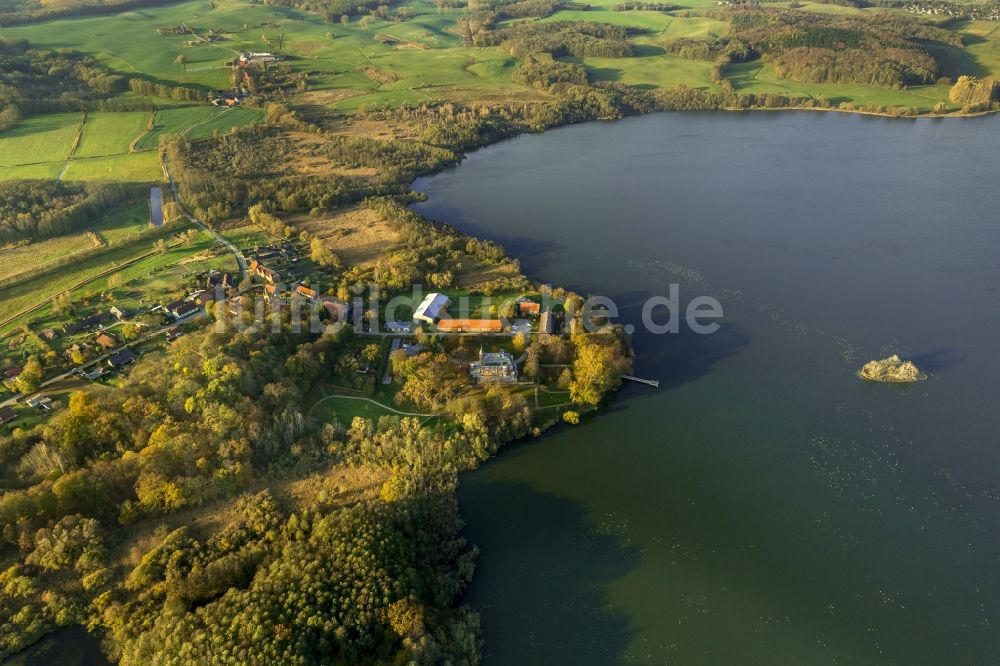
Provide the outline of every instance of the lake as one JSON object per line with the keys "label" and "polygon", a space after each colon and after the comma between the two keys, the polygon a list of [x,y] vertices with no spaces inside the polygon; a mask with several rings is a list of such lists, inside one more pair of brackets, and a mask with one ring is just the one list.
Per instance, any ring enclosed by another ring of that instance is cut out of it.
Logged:
{"label": "lake", "polygon": [[[476,152],[457,167],[414,184],[430,198],[415,209],[467,232],[502,242],[532,279],[614,298],[623,322],[637,325],[635,374],[661,380],[660,390],[628,384],[599,414],[514,446],[463,479],[460,496],[468,538],[483,550],[466,600],[483,615],[486,664],[993,664],[1000,649],[1000,411],[997,407],[1000,249],[1000,118],[901,121],[833,113],[665,114],[575,126],[516,139]],[[715,296],[726,310],[720,331],[712,335],[652,335],[640,327],[643,301],[665,294],[678,283],[682,299]],[[855,375],[864,362],[894,353],[913,359],[930,377],[912,385],[868,384]]]}

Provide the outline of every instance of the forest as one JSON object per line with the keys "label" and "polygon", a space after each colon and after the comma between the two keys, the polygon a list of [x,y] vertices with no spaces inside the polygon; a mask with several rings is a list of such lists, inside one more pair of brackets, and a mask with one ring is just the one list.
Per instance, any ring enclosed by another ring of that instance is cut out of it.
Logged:
{"label": "forest", "polygon": [[26,40],[8,40],[0,35],[0,132],[14,127],[23,116],[46,112],[83,110],[89,101],[107,98],[126,89],[127,79],[120,75],[111,73],[89,56],[69,50],[47,51],[33,49]]}
{"label": "forest", "polygon": [[748,53],[756,53],[772,64],[779,75],[798,81],[813,83],[850,83],[875,86],[893,87],[934,82],[939,77],[939,65],[923,44],[930,42],[961,47],[961,38],[951,31],[906,15],[884,14],[877,17],[838,16],[771,8],[728,9],[720,15],[730,21],[732,27],[729,40],[744,44]]}
{"label": "forest", "polygon": [[66,234],[83,228],[97,221],[127,198],[133,197],[138,193],[134,188],[119,184],[103,182],[87,183],[72,183],[48,180],[0,182],[0,246],[29,242]]}

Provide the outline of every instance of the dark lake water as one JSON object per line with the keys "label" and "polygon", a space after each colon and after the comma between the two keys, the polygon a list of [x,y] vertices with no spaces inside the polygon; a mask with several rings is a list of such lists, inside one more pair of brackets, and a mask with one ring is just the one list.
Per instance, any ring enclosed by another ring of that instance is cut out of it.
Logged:
{"label": "dark lake water", "polygon": [[[595,418],[509,449],[463,481],[460,495],[469,538],[483,549],[467,601],[482,613],[487,664],[992,664],[1000,651],[1000,416],[997,401],[1000,268],[1000,118],[907,121],[818,113],[702,114],[661,115],[577,126],[517,139],[477,152],[455,169],[415,183],[431,196],[420,212],[505,244],[533,279],[615,298],[625,322],[639,324],[641,303],[677,282],[683,299],[711,294],[726,308],[721,330],[712,336],[635,334],[636,374],[662,380],[660,391],[630,384]],[[930,378],[908,386],[866,384],[854,374],[865,361],[893,353],[913,357]]]}

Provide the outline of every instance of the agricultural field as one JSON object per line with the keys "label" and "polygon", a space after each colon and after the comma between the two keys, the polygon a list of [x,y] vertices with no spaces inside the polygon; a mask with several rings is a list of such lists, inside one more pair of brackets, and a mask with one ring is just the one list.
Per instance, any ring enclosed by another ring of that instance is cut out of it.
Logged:
{"label": "agricultural field", "polygon": [[74,158],[87,158],[119,155],[128,153],[131,143],[145,133],[151,117],[151,112],[125,112],[121,113],[105,112],[93,112],[88,114],[79,145],[73,154]]}
{"label": "agricultural field", "polygon": [[258,109],[237,107],[233,108],[220,108],[204,105],[198,106],[170,107],[155,111],[152,129],[141,137],[135,144],[136,151],[148,151],[157,149],[161,137],[168,134],[179,134],[192,139],[210,137],[217,131],[221,132],[263,120],[263,112]]}
{"label": "agricultural field", "polygon": [[14,177],[30,177],[22,175],[10,175],[19,173],[16,168],[26,166],[45,167],[45,174],[58,175],[61,166],[71,155],[80,132],[83,120],[83,113],[63,113],[31,117],[20,123],[17,127],[0,134],[0,178],[7,179]]}

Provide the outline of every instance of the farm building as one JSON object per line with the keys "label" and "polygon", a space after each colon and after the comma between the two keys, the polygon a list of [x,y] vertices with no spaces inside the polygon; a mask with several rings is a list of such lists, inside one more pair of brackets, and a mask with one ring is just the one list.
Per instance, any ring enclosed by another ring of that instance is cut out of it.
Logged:
{"label": "farm building", "polygon": [[440,320],[437,325],[437,331],[445,333],[500,333],[504,330],[501,320],[463,319]]}
{"label": "farm building", "polygon": [[414,320],[421,321],[432,324],[441,316],[450,303],[450,299],[445,295],[438,293],[429,293],[423,300],[417,308],[413,316]]}
{"label": "farm building", "polygon": [[490,380],[511,382],[517,380],[517,369],[512,355],[505,351],[485,353],[481,350],[479,362],[470,363],[470,374],[479,381]]}

